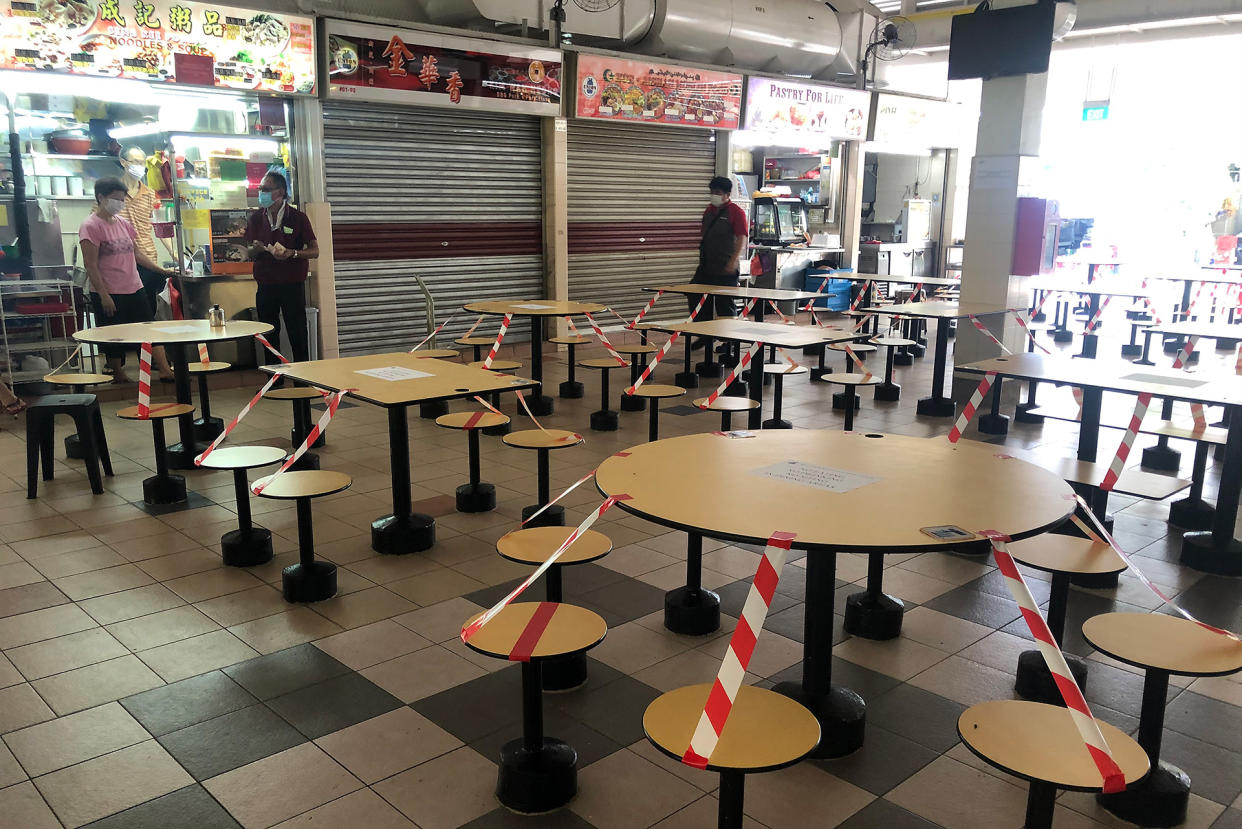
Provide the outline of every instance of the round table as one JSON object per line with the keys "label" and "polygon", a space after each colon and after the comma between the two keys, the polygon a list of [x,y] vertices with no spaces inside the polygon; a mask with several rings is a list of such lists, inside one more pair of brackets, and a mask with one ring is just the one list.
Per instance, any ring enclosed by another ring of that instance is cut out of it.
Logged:
{"label": "round table", "polygon": [[[776,688],[806,705],[822,724],[823,738],[814,756],[841,756],[858,748],[863,740],[865,705],[856,692],[831,686],[833,606],[837,552],[920,552],[987,543],[976,531],[993,530],[1017,539],[1038,534],[1061,524],[1073,513],[1072,489],[1053,472],[995,452],[995,448],[981,443],[820,430],[765,431],[738,438],[725,434],[702,434],[666,439],[629,448],[628,455],[608,458],[599,468],[595,482],[604,495],[630,495],[618,507],[656,523],[691,533],[691,546],[702,536],[762,545],[776,531],[795,533],[793,548],[808,550],[803,675],[800,683],[783,683]],[[719,601],[712,593],[698,589],[702,602]]]}
{"label": "round table", "polygon": [[543,373],[542,344],[545,338],[545,320],[550,317],[559,317],[599,313],[607,310],[607,306],[599,303],[549,300],[491,300],[464,304],[464,310],[485,315],[499,316],[508,315],[529,317],[531,322],[531,378],[540,384],[539,388],[527,397],[527,403],[532,413],[539,416],[551,414],[554,409],[553,399],[543,393],[542,381]]}
{"label": "round table", "polygon": [[[102,326],[75,332],[73,336],[76,341],[98,345],[108,344],[139,345],[146,343],[165,346],[174,373],[176,401],[185,404],[192,404],[191,388],[186,346],[193,344],[237,340],[272,331],[272,326],[266,323],[240,320],[230,321],[219,327],[212,327],[207,320],[167,320]],[[194,467],[194,457],[206,448],[207,444],[198,442],[194,437],[193,412],[178,417],[181,442],[168,447],[168,461],[170,466],[177,469],[190,469]]]}

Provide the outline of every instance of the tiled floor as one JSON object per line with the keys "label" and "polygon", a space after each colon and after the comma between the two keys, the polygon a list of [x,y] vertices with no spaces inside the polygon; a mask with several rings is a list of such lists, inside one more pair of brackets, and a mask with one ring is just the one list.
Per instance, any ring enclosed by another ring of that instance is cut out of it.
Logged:
{"label": "tiled floor", "polygon": [[[147,427],[110,418],[107,425],[115,471],[103,496],[89,496],[81,463],[60,460],[36,502],[24,499],[24,444],[16,421],[0,437],[0,827],[85,826],[132,829],[283,827],[706,827],[715,825],[715,777],[666,760],[642,738],[641,712],[662,690],[713,678],[754,572],[757,551],[707,541],[703,583],[721,593],[725,622],[718,634],[692,639],[662,629],[662,594],[683,579],[684,538],[614,510],[598,526],[617,548],[600,562],[568,570],[566,596],[606,617],[610,634],[591,655],[587,687],[546,697],[547,731],[571,742],[579,751],[579,795],[558,814],[522,819],[500,808],[493,796],[498,748],[520,729],[518,668],[469,652],[456,637],[461,621],[506,593],[527,569],[498,559],[493,545],[535,497],[534,458],[484,438],[483,477],[497,484],[500,506],[494,514],[458,515],[447,497],[466,476],[465,439],[416,417],[411,420],[414,499],[439,516],[438,543],[424,554],[381,558],[369,549],[369,523],[389,509],[387,427],[382,410],[347,403],[331,426],[322,466],[352,474],[352,489],[314,504],[318,553],[340,565],[340,596],[311,606],[291,607],[279,595],[280,569],[296,558],[296,520],[289,504],[254,499],[255,520],[273,530],[277,560],[248,571],[221,567],[217,538],[235,525],[234,492],[228,473],[189,472],[189,487],[205,499],[197,508],[153,517],[135,505],[151,465]],[[902,638],[882,643],[846,638],[837,616],[835,677],[869,702],[867,745],[844,760],[809,762],[747,781],[747,827],[812,825],[848,829],[1018,829],[1025,795],[1016,781],[980,764],[958,741],[954,724],[964,706],[1010,695],[1016,654],[1030,645],[1016,607],[987,559],[946,554],[889,557],[885,586],[909,604]],[[1242,680],[1236,677],[1173,683],[1164,749],[1195,780],[1188,827],[1242,828]],[[1117,536],[1162,586],[1210,623],[1242,628],[1242,582],[1181,569],[1165,506],[1117,497]],[[1092,652],[1075,629],[1084,617],[1114,608],[1159,609],[1159,601],[1128,575],[1116,591],[1074,591],[1067,648],[1093,662],[1087,696],[1099,716],[1128,730],[1136,727],[1142,678],[1131,670]],[[795,555],[782,580],[751,668],[753,681],[766,685],[798,675],[803,625],[803,562]],[[567,487],[608,455],[646,438],[646,415],[622,413],[620,433],[586,432],[587,414],[596,407],[598,378],[589,374],[585,401],[562,401],[544,424],[585,431],[587,443],[553,458],[554,483]],[[946,433],[950,422],[915,417],[912,402],[930,387],[931,355],[898,372],[906,397],[898,404],[863,403],[856,428],[932,437]],[[799,381],[786,384],[785,416],[800,427],[841,428],[841,417],[825,405],[832,388]],[[1043,427],[1014,426],[1008,444],[1062,453],[1074,445],[1076,426],[1049,420]],[[233,442],[271,442],[288,433],[288,406],[263,404],[242,423]],[[1086,795],[1061,797],[1057,827],[1119,826]],[[665,437],[716,428],[717,416],[675,407],[661,416]],[[865,557],[842,555],[838,602],[865,579]],[[591,486],[567,497],[568,520],[577,523],[599,500]],[[251,392],[235,388],[213,394],[219,412],[236,411]],[[551,389],[564,377],[564,362],[552,356],[546,369]],[[680,368],[677,350],[656,375],[664,383]],[[1047,586],[1031,573],[1041,600]]]}

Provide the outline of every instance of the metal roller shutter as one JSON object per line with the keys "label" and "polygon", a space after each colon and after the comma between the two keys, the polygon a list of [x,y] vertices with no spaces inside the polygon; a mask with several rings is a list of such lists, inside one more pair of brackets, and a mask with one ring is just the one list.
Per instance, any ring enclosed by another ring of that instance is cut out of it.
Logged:
{"label": "metal roller shutter", "polygon": [[[605,302],[630,320],[650,298],[638,289],[646,285],[689,282],[697,265],[701,214],[707,204],[707,185],[715,170],[715,141],[711,130],[644,125],[639,126],[582,120],[569,122],[568,136],[569,298]],[[686,313],[681,297],[665,297],[650,314],[649,319],[667,318]]]}
{"label": "metal roller shutter", "polygon": [[[440,322],[457,312],[458,318],[439,336],[442,344],[463,333],[474,322],[459,306],[472,300],[542,296],[544,282],[542,208],[541,136],[539,119],[533,117],[330,102],[323,106],[327,198],[332,205],[339,343],[342,356],[411,347],[426,335],[425,303],[412,275],[420,275],[431,289]],[[529,335],[517,325],[507,339],[519,340]],[[480,331],[496,329],[486,322]]]}

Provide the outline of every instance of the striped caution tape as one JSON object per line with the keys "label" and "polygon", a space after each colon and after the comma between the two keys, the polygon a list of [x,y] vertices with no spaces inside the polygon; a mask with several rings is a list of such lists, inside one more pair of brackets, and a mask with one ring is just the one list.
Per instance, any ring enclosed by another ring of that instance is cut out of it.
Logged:
{"label": "striped caution tape", "polygon": [[[831,272],[827,277],[826,275],[814,292],[822,294],[832,278]],[[812,312],[814,304],[818,298],[812,296],[801,310],[805,312]]]}
{"label": "striped caution tape", "polygon": [[619,365],[627,366],[628,362],[617,352],[608,339],[599,325],[591,314],[584,312],[584,315],[587,319],[600,342]]}
{"label": "striped caution tape", "polygon": [[772,310],[776,313],[781,320],[783,324],[790,325],[795,324],[795,321],[789,317],[783,314],[776,302],[772,300],[767,300],[767,303]]}
{"label": "striped caution tape", "polygon": [[1190,302],[1182,313],[1182,317],[1183,321],[1188,320],[1193,314],[1195,308],[1205,287],[1204,282],[1199,284]]}
{"label": "striped caution tape", "polygon": [[[1175,370],[1188,370],[1191,356],[1194,352],[1200,339],[1199,335],[1192,335],[1187,337],[1185,344],[1179,350],[1172,367]],[[1200,403],[1191,403],[1190,407],[1194,424],[1194,428],[1198,433],[1206,429],[1208,424],[1204,405]]]}
{"label": "striped caution tape", "polygon": [[46,375],[49,376],[57,374],[71,362],[81,353],[82,345],[78,344],[64,361]]}
{"label": "striped caution tape", "polygon": [[1015,319],[1018,324],[1023,330],[1030,343],[1037,348],[1047,354],[1051,354],[1051,351],[1037,341],[1034,332],[1020,310],[1016,309],[1011,309]]}
{"label": "striped caution tape", "polygon": [[[490,349],[488,354],[483,363],[483,369],[489,369],[495,359],[512,320],[512,314],[508,313],[503,316],[497,336]],[[532,347],[537,347],[540,345],[534,343]]]}
{"label": "striped caution tape", "polygon": [[209,365],[210,361],[209,353],[207,345],[204,343],[199,343],[197,347],[200,363],[204,366]]}
{"label": "striped caution tape", "polygon": [[[528,417],[538,430],[548,435],[552,434],[549,430],[541,425],[529,407],[521,389],[515,389],[514,392],[520,404]],[[582,435],[575,433],[560,436],[553,439],[557,442],[566,442],[572,440],[577,441],[582,439]]]}
{"label": "striped caution tape", "polygon": [[463,335],[461,339],[465,339],[471,336],[474,332],[479,327],[486,317],[488,315],[480,314],[479,316],[469,329]]}
{"label": "striped caution tape", "polygon": [[633,395],[638,388],[644,384],[654,371],[658,364],[669,352],[673,345],[679,337],[681,332],[674,331],[652,360],[645,368],[636,382],[627,389],[624,394],[629,395]]}
{"label": "striped caution tape", "polygon": [[[580,486],[594,477],[598,471],[597,467],[571,485],[558,495],[522,521],[520,526],[524,527],[545,511],[566,497]],[[625,451],[620,451],[609,457],[629,457],[630,453]]]}
{"label": "striped caution tape", "polygon": [[137,388],[138,399],[137,406],[139,419],[148,419],[150,415],[151,367],[152,343],[145,342],[140,345],[139,356],[139,376]]}
{"label": "striped caution tape", "polygon": [[777,350],[780,355],[789,366],[782,372],[786,374],[796,372],[801,366],[786,350],[777,346]]}
{"label": "striped caution tape", "polygon": [[687,322],[693,322],[703,307],[709,295],[705,293],[700,296],[699,301],[691,312],[687,319]]}
{"label": "striped caution tape", "polygon": [[865,381],[870,381],[874,375],[868,369],[864,363],[853,350],[848,342],[843,344],[844,350],[860,373],[864,375]]}
{"label": "striped caution tape", "polygon": [[1100,486],[1103,491],[1112,491],[1116,484],[1128,458],[1152,398],[1151,393],[1142,393],[1138,395],[1135,408],[1121,442]]}
{"label": "striped caution tape", "polygon": [[857,296],[852,302],[849,308],[851,312],[856,311],[864,299],[869,293],[872,284],[872,280],[865,280]]}
{"label": "striped caution tape", "polygon": [[1094,526],[1094,530],[1090,527],[1075,513],[1071,520],[1089,539],[1097,543],[1106,543],[1116,552],[1132,573],[1155,595],[1184,618],[1210,631],[1227,637],[1237,642],[1242,642],[1242,637],[1232,631],[1214,626],[1201,621],[1166,594],[1135,564],[1135,559],[1122,549],[1081,496],[1074,494],[1074,498]]}
{"label": "striped caution tape", "polygon": [[580,337],[582,336],[573,321],[571,316],[567,315],[564,318],[568,326],[574,337]]}
{"label": "striped caution tape", "polygon": [[747,351],[743,353],[738,365],[732,368],[723,381],[704,401],[698,408],[708,409],[724,392],[734,381],[741,372],[745,370],[755,356],[765,345],[761,342],[755,342]]}
{"label": "striped caution tape", "polygon": [[630,500],[629,494],[618,494],[607,498],[593,511],[583,521],[549,557],[512,591],[493,606],[475,619],[461,628],[460,637],[463,642],[468,642],[478,630],[490,621],[549,569],[580,536],[584,533],[609,509],[620,501]]}
{"label": "striped caution tape", "polygon": [[327,406],[325,412],[311,429],[302,443],[275,473],[255,482],[251,489],[255,495],[260,495],[263,490],[301,458],[326,430],[329,423],[336,413],[342,399],[350,390],[346,389],[329,394],[326,400]]}
{"label": "striped caution tape", "polygon": [[737,319],[743,319],[749,316],[752,312],[757,299],[752,296],[744,305]]}
{"label": "striped caution tape", "polygon": [[975,328],[1002,350],[1002,353],[1006,355],[1012,355],[1012,352],[974,315],[968,315],[968,318]]}
{"label": "striped caution tape", "polygon": [[682,763],[701,769],[706,768],[719,741],[755,650],[757,639],[763,627],[789,550],[796,534],[776,531],[768,540],[745,603],[720,668],[690,742],[681,759]]}
{"label": "striped caution tape", "polygon": [[1112,755],[1111,751],[1044,618],[1039,611],[1038,606],[1007,548],[1008,537],[994,531],[983,531],[979,533],[990,539],[997,566],[1005,578],[1005,582],[1023,617],[1051,674],[1083,742],[1103,780],[1102,788],[1105,793],[1115,793],[1125,789],[1124,775]]}
{"label": "striped caution tape", "polygon": [[1103,314],[1111,300],[1111,296],[1104,296],[1097,311],[1088,322],[1084,330],[1084,335],[1090,335],[1094,334],[1100,323]]}
{"label": "striped caution tape", "polygon": [[196,466],[201,466],[205,459],[219,447],[244,418],[271,388],[276,381],[281,377],[284,369],[277,369],[251,400],[237,413],[224,429],[202,453],[195,457],[194,462]]}
{"label": "striped caution tape", "polygon": [[255,334],[254,336],[257,341],[262,345],[283,364],[288,364],[291,362],[271,344],[263,334]]}
{"label": "striped caution tape", "polygon": [[632,322],[627,324],[626,327],[631,330],[636,327],[664,294],[664,290],[658,290],[652,298],[642,310],[638,314]]}
{"label": "striped caution tape", "polygon": [[948,439],[951,444],[956,444],[960,439],[979,408],[983,399],[989,391],[997,376],[997,372],[987,372],[967,403],[961,414],[950,431]]}
{"label": "striped caution tape", "polygon": [[438,326],[422,340],[410,350],[412,353],[419,350],[424,345],[439,334],[446,326],[450,324],[455,317],[455,315],[451,315],[450,317]]}

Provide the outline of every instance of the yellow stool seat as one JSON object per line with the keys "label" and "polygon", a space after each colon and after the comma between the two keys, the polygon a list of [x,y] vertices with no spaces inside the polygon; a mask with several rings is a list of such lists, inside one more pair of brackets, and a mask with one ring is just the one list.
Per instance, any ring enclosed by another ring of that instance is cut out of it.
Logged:
{"label": "yellow stool seat", "polygon": [[149,417],[145,418],[140,417],[138,405],[126,407],[117,412],[117,417],[124,419],[137,420],[159,420],[176,417],[194,412],[194,408],[191,404],[168,403],[152,403],[149,408]]}
{"label": "yellow stool seat", "polygon": [[455,339],[454,343],[467,346],[481,346],[490,345],[495,341],[495,337],[469,336],[471,337],[463,337]]}
{"label": "yellow stool seat", "polygon": [[468,364],[470,367],[500,372],[512,371],[520,369],[522,364],[516,361],[497,359],[492,362],[490,368],[485,366],[483,361],[472,362]]}
{"label": "yellow stool seat", "polygon": [[1091,617],[1083,625],[1083,635],[1096,649],[1118,660],[1143,669],[1154,669],[1185,676],[1221,676],[1242,670],[1242,642],[1214,632],[1184,618],[1158,613],[1110,612]]}
{"label": "yellow stool seat", "polygon": [[588,344],[592,341],[590,337],[574,336],[567,336],[559,337],[551,337],[548,341],[555,344],[572,345],[576,346]]}
{"label": "yellow stool seat", "polygon": [[208,363],[196,362],[192,362],[188,364],[188,371],[192,374],[203,374],[219,372],[232,368],[232,364],[227,362],[219,361],[209,361]]}
{"label": "yellow stool seat", "polygon": [[276,447],[256,445],[252,446],[224,446],[211,452],[201,464],[202,468],[231,470],[256,468],[271,465],[285,460],[289,454],[286,450]]}
{"label": "yellow stool seat", "polygon": [[652,399],[663,399],[677,397],[685,394],[685,389],[675,385],[653,384],[644,384],[635,390],[633,397]]}
{"label": "yellow stool seat", "polygon": [[279,400],[290,400],[319,399],[323,396],[320,391],[312,387],[298,386],[292,386],[278,389],[271,389],[263,396],[268,399]]}
{"label": "yellow stool seat", "polygon": [[869,375],[855,372],[856,373],[836,373],[822,376],[822,381],[842,385],[863,386],[878,385],[883,382],[883,378],[878,375],[873,374]]}
{"label": "yellow stool seat", "polygon": [[720,395],[711,405],[703,406],[708,401],[706,397],[694,399],[691,404],[696,407],[711,411],[726,411],[731,412],[746,411],[759,408],[760,403],[750,398],[725,395]]}
{"label": "yellow stool seat", "polygon": [[1051,533],[1009,543],[1008,550],[1018,562],[1038,570],[1075,574],[1095,574],[1100,575],[1123,572],[1127,565],[1121,558],[1106,542],[1094,542],[1089,539]]}
{"label": "yellow stool seat", "polygon": [[109,384],[113,382],[112,376],[98,373],[54,373],[43,377],[44,382],[59,385],[92,385]]}
{"label": "yellow stool seat", "polygon": [[557,429],[542,430],[538,429],[530,429],[510,433],[502,438],[504,443],[515,448],[526,449],[557,449],[575,446],[584,442],[581,435],[567,430]]}
{"label": "yellow stool seat", "polygon": [[[445,428],[462,430],[469,428],[476,428],[480,429],[500,426],[510,422],[510,418],[503,414],[498,414],[491,412],[483,412],[469,411],[467,412],[455,412],[440,416],[435,421],[436,425]],[[477,415],[481,415],[471,425],[470,421]]]}
{"label": "yellow stool seat", "polygon": [[458,351],[451,349],[420,349],[409,353],[413,358],[429,359],[454,359],[460,356]]}
{"label": "yellow stool seat", "polygon": [[[501,537],[496,544],[497,551],[501,557],[518,563],[540,565],[576,530],[570,527],[549,526],[526,528],[512,531]],[[607,536],[593,530],[588,530],[580,535],[558,560],[557,565],[579,564],[594,561],[610,553],[614,547]]]}
{"label": "yellow stool seat", "polygon": [[[529,659],[536,660],[565,656],[585,651],[599,644],[606,635],[607,626],[603,618],[592,611],[571,604],[535,602],[516,602],[507,606],[474,634],[465,644],[479,653],[504,659],[510,658],[536,612],[544,605],[553,605],[554,611],[536,641],[530,644]],[[473,621],[480,613],[468,620]]]}
{"label": "yellow stool seat", "polygon": [[606,358],[595,358],[579,361],[578,366],[583,368],[592,369],[608,370],[618,368],[628,368],[628,364],[619,363],[614,359],[610,357]]}
{"label": "yellow stool seat", "polygon": [[787,363],[764,363],[763,370],[764,374],[778,375],[797,375],[809,373],[807,367],[802,365],[794,366]]}
{"label": "yellow stool seat", "polygon": [[347,474],[335,471],[321,470],[307,470],[305,471],[289,471],[280,475],[259,493],[260,497],[285,500],[320,497],[346,490],[352,483],[352,478]]}

